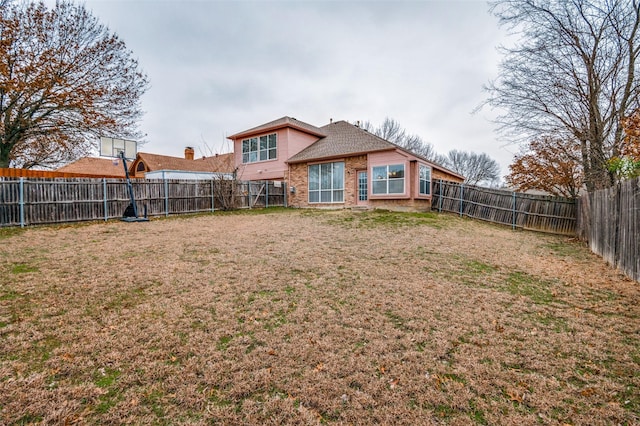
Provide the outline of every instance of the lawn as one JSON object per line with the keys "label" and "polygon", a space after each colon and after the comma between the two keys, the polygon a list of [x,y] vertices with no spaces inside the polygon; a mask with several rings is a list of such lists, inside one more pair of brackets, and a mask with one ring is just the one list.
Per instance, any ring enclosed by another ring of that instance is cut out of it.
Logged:
{"label": "lawn", "polygon": [[548,424],[638,424],[640,420],[640,284],[628,280],[590,252],[584,243],[563,237],[523,232],[447,215],[399,213],[270,209],[154,220],[147,223],[114,222],[0,231],[0,424],[408,424],[494,425]]}

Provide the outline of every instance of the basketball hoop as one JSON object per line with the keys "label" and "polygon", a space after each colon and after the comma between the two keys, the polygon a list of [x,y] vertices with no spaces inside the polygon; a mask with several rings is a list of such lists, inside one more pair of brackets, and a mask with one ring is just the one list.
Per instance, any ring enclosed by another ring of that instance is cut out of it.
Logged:
{"label": "basketball hoop", "polygon": [[127,189],[130,197],[130,204],[125,210],[121,219],[128,222],[135,222],[148,221],[147,212],[147,205],[144,206],[144,217],[138,216],[138,210],[134,195],[133,189],[127,167],[127,159],[132,160],[136,158],[137,152],[137,142],[128,140],[106,137],[100,137],[100,155],[106,157],[113,157],[112,162],[114,166],[118,165],[121,158],[125,173]]}
{"label": "basketball hoop", "polygon": [[137,154],[137,142],[135,141],[115,138],[107,137],[100,137],[100,156],[116,158],[120,158],[120,152],[124,152],[124,157],[129,160],[135,159]]}

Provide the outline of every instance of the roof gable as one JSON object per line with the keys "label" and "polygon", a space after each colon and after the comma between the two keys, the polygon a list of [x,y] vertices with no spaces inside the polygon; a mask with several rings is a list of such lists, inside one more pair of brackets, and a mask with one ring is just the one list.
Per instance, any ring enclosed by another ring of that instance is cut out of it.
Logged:
{"label": "roof gable", "polygon": [[275,120],[252,128],[227,137],[232,140],[257,134],[289,127],[315,136],[322,137],[326,135],[322,129],[307,123],[303,122],[291,117],[286,116]]}
{"label": "roof gable", "polygon": [[338,121],[320,128],[325,132],[327,136],[319,140],[290,158],[287,162],[292,163],[346,155],[354,155],[363,153],[395,149],[397,146],[365,130],[351,124],[345,121]]}

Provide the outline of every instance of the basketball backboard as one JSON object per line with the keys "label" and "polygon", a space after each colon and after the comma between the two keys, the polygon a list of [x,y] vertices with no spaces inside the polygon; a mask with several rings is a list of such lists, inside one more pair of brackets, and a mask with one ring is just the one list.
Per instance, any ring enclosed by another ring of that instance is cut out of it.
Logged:
{"label": "basketball backboard", "polygon": [[131,160],[136,158],[137,152],[137,142],[135,141],[114,138],[106,137],[100,137],[100,156],[117,158],[120,157],[120,151],[124,152],[125,158]]}

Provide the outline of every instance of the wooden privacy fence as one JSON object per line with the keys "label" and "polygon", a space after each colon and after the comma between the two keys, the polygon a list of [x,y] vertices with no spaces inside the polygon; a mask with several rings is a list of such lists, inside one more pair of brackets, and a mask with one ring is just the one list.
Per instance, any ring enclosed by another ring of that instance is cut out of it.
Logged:
{"label": "wooden privacy fence", "polygon": [[458,213],[459,215],[511,226],[514,229],[518,228],[564,235],[575,235],[576,229],[576,201],[570,199],[546,196],[539,196],[489,188],[484,188],[439,180],[433,182],[432,210]]}
{"label": "wooden privacy fence", "polygon": [[[36,170],[16,168],[0,168],[0,177],[15,178],[23,177],[26,178],[78,178],[82,177],[91,178],[101,178],[104,176],[96,176],[96,174],[76,173],[61,172],[57,171]],[[116,178],[119,176],[111,176]],[[124,177],[124,171],[122,176]]]}
{"label": "wooden privacy fence", "polygon": [[[63,179],[0,178],[0,227],[59,223],[120,218],[130,202],[125,181],[120,179],[67,178]],[[286,184],[271,181],[241,182],[226,180],[166,180],[133,180],[132,185],[140,216],[146,211],[149,216],[206,212],[222,209],[280,206],[286,205]]]}
{"label": "wooden privacy fence", "polygon": [[633,280],[640,281],[640,178],[624,181],[614,187],[596,191],[580,198],[579,207],[578,233],[581,238],[588,240],[591,250],[602,257],[613,266],[618,268]]}

